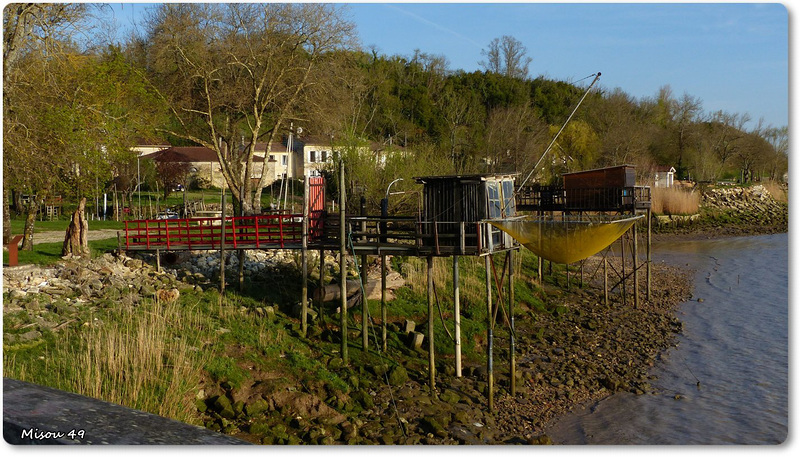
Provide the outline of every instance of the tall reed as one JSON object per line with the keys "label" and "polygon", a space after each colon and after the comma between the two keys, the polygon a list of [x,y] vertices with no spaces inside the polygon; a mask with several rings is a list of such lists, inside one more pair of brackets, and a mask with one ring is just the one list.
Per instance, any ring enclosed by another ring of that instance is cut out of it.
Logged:
{"label": "tall reed", "polygon": [[67,380],[77,393],[186,422],[193,422],[194,404],[190,397],[200,382],[203,364],[202,352],[192,346],[188,340],[200,325],[200,314],[178,309],[178,303],[165,304],[156,302],[137,312],[128,312],[118,320],[101,325],[93,325],[82,334],[81,344],[76,347],[57,347],[57,351],[68,354],[64,359],[73,361],[83,367],[72,380]]}
{"label": "tall reed", "polygon": [[681,215],[695,214],[699,211],[700,201],[700,196],[699,192],[684,189],[676,187],[663,188],[659,187],[654,187],[651,191],[651,208],[654,214]]}

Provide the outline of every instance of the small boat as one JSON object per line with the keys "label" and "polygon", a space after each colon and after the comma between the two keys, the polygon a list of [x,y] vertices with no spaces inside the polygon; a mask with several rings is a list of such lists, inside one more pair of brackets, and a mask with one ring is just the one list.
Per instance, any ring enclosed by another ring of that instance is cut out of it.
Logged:
{"label": "small boat", "polygon": [[556,263],[569,264],[582,260],[600,252],[619,238],[639,219],[645,216],[584,216],[580,218],[571,218],[567,216],[556,218],[537,216],[526,216],[519,218],[499,220],[488,220],[489,223],[507,233],[538,256]]}

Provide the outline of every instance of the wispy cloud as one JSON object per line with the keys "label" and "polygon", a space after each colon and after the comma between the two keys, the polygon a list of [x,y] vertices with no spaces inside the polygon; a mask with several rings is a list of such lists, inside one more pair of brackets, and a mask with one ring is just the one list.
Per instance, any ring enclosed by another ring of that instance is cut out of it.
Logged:
{"label": "wispy cloud", "polygon": [[418,15],[412,12],[394,5],[386,4],[385,6],[390,9],[394,10],[410,17],[420,22],[433,27],[436,29],[454,36],[481,49],[483,48],[483,46],[470,38],[455,31],[434,22],[424,17]]}

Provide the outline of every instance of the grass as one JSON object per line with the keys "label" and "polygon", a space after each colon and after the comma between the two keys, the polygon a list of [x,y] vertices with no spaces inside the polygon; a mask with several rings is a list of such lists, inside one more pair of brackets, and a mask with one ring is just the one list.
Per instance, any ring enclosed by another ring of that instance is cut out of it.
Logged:
{"label": "grass", "polygon": [[651,190],[651,208],[653,213],[669,215],[686,215],[695,214],[699,211],[700,203],[700,193],[675,187],[666,188],[656,187]]}
{"label": "grass", "polygon": [[[38,342],[4,346],[3,357],[4,376],[75,392],[190,423],[201,423],[194,398],[200,389],[213,390],[215,385],[228,385],[233,388],[252,385],[258,382],[259,373],[271,373],[270,382],[286,388],[318,389],[333,395],[350,392],[366,369],[386,363],[390,367],[400,363],[417,372],[425,372],[427,355],[408,348],[400,333],[389,332],[388,353],[362,350],[360,337],[350,337],[350,367],[329,368],[329,360],[339,357],[338,318],[326,310],[324,320],[333,327],[330,332],[307,338],[300,334],[298,319],[288,317],[287,310],[296,303],[299,291],[294,273],[280,270],[269,287],[251,282],[242,293],[229,290],[221,307],[217,289],[210,288],[205,291],[181,290],[179,301],[172,303],[148,302],[128,308],[101,301],[79,313],[77,321],[57,333],[44,329]],[[460,266],[462,289],[462,351],[465,363],[481,363],[485,356],[485,332],[487,317],[483,260],[463,257]],[[389,321],[400,322],[406,318],[414,319],[419,327],[427,322],[427,299],[424,284],[426,264],[413,258],[395,259],[414,282],[398,290],[396,299],[389,304]],[[441,361],[453,358],[454,345],[444,326],[453,332],[452,279],[452,260],[436,259],[434,268],[439,302],[444,321],[435,307],[436,349]],[[517,313],[553,312],[555,305],[544,302],[542,291],[534,284],[536,257],[523,250],[517,257]],[[26,331],[34,321],[26,311],[4,314],[4,329],[17,333]],[[361,327],[361,310],[350,312],[349,330],[356,333]],[[274,305],[277,317],[272,321],[256,312],[257,308]],[[380,301],[370,301],[369,307],[372,318],[380,319]],[[498,317],[498,336],[506,335],[502,312]],[[370,330],[371,345],[381,329],[377,326]],[[495,260],[499,271],[504,260],[499,254]]]}
{"label": "grass", "polygon": [[[50,243],[34,244],[32,251],[22,250],[18,250],[18,261],[20,265],[39,265],[44,266],[54,264],[61,260],[61,255],[63,243]],[[95,257],[114,250],[117,248],[117,238],[108,238],[110,239],[90,241],[88,243],[93,256]],[[3,263],[8,264],[8,251],[3,251]]]}

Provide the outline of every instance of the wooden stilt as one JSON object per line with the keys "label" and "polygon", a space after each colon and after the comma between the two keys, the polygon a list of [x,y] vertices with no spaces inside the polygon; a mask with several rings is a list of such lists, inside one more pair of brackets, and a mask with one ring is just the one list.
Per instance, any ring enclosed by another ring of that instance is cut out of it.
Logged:
{"label": "wooden stilt", "polygon": [[435,385],[435,356],[434,333],[434,311],[433,256],[428,256],[427,261],[427,290],[428,312],[428,344],[429,366],[429,385],[432,396],[436,396]]}
{"label": "wooden stilt", "polygon": [[[319,252],[319,287],[318,285],[320,291],[324,290],[325,284],[325,257],[324,250],[320,249]],[[323,301],[324,293],[320,293],[318,305],[319,309],[319,321],[323,322],[324,317],[323,313],[324,309],[324,303]]]}
{"label": "wooden stilt", "polygon": [[621,243],[621,269],[622,273],[621,282],[621,288],[622,294],[623,304],[626,304],[626,270],[625,247],[625,240],[627,233],[626,231],[620,239]]}
{"label": "wooden stilt", "polygon": [[608,306],[608,267],[608,261],[606,257],[604,257],[603,260],[603,276],[604,304]]}
{"label": "wooden stilt", "polygon": [[454,306],[455,358],[455,368],[457,377],[462,377],[461,345],[461,331],[460,308],[460,296],[459,273],[459,256],[457,255],[453,257],[453,276],[454,298]]}
{"label": "wooden stilt", "polygon": [[634,307],[637,308],[639,307],[638,280],[638,243],[636,223],[635,222],[631,229],[632,230],[633,244],[632,254],[633,274],[633,283],[634,303]]}
{"label": "wooden stilt", "polygon": [[226,227],[225,229],[226,219],[226,198],[225,193],[226,185],[223,183],[221,197],[221,227],[220,231],[221,235],[220,240],[220,271],[219,275],[220,281],[220,305],[222,305],[225,288],[225,236]]}
{"label": "wooden stilt", "polygon": [[515,332],[514,310],[515,306],[514,267],[514,250],[509,250],[507,256],[508,256],[509,272],[509,296],[508,310],[509,314],[509,339],[510,361],[510,384],[512,397],[516,396],[516,371],[515,348]]}
{"label": "wooden stilt", "polygon": [[540,287],[543,286],[543,276],[544,260],[542,257],[538,257],[538,266],[537,270],[538,274],[538,283]]}
{"label": "wooden stilt", "polygon": [[652,222],[651,221],[652,213],[649,207],[646,214],[647,220],[647,235],[646,258],[646,298],[649,302],[651,299],[651,226]]}
{"label": "wooden stilt", "polygon": [[[367,273],[367,255],[362,255],[361,258],[360,272],[361,276],[361,284],[363,293],[362,300],[362,347],[364,351],[368,351],[368,322],[368,302],[366,294],[368,282]],[[362,195],[360,202],[360,215],[365,218],[366,215],[366,198]],[[361,231],[362,233],[366,232],[366,222],[362,221],[361,224]],[[366,239],[362,238],[362,242]]]}
{"label": "wooden stilt", "polygon": [[493,312],[491,286],[491,271],[489,254],[485,256],[486,289],[487,307],[487,366],[488,388],[488,405],[490,413],[494,411],[494,387],[493,364]]}
{"label": "wooden stilt", "polygon": [[[307,320],[308,314],[308,224],[309,210],[308,205],[309,179],[306,175],[304,179],[303,204],[303,213],[301,238],[302,242],[301,255],[301,268],[302,272],[301,293],[301,331],[304,336],[307,334],[308,324]],[[240,268],[244,265],[240,262]]]}
{"label": "wooden stilt", "polygon": [[386,277],[387,273],[386,262],[386,255],[381,255],[381,334],[382,332],[381,340],[382,344],[381,345],[383,353],[387,351],[387,318],[386,295]]}
{"label": "wooden stilt", "polygon": [[340,161],[340,204],[339,211],[340,215],[339,219],[340,225],[340,284],[341,293],[340,316],[341,346],[341,357],[346,365],[349,359],[348,353],[347,334],[347,291],[346,238],[346,222],[345,211],[346,203],[344,162]]}
{"label": "wooden stilt", "polygon": [[161,271],[161,263],[160,250],[156,249],[156,263],[157,269],[156,271],[160,273]]}

